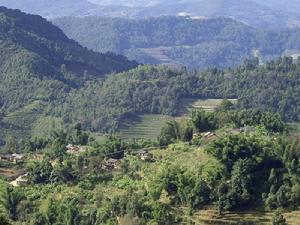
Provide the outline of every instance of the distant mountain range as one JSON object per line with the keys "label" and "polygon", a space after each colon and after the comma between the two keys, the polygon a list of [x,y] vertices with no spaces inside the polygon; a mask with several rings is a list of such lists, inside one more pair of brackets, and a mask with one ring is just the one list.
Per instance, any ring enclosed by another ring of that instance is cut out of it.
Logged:
{"label": "distant mountain range", "polygon": [[299,26],[300,17],[299,13],[300,7],[300,0],[283,1],[271,0],[264,1],[252,0],[179,0],[175,1],[165,0],[146,1],[130,0],[122,0],[118,1],[106,0],[0,0],[0,4],[12,8],[17,8],[23,11],[44,16],[44,17],[53,18],[67,16],[72,16],[81,17],[91,15],[113,17],[139,18],[165,16],[188,15],[194,17],[229,17],[241,21],[250,25],[266,28],[274,28]]}
{"label": "distant mountain range", "polygon": [[54,20],[52,21],[58,26],[71,38],[82,44],[82,45],[99,52],[112,52],[124,55],[141,63],[152,64],[166,64],[176,66],[180,66],[184,65],[191,68],[226,67],[238,66],[245,58],[259,57],[263,62],[283,55],[299,53],[300,49],[300,29],[286,29],[275,31],[270,31],[252,27],[245,24],[229,18],[199,19],[194,19],[182,17],[165,17],[142,19],[136,20],[121,18],[86,17],[82,18],[67,17]]}
{"label": "distant mountain range", "polygon": [[40,16],[51,18],[63,16],[67,15],[71,16],[81,16],[88,15],[89,13],[96,5],[93,4],[85,0],[76,0],[76,4],[74,0],[0,0],[0,5],[10,8],[19,9],[23,11],[28,13],[42,15]]}

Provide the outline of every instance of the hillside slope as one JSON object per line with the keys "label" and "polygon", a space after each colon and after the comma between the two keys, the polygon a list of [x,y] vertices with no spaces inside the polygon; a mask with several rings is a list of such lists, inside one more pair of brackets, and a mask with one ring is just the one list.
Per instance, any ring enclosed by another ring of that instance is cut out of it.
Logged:
{"label": "hillside slope", "polygon": [[[12,10],[2,7],[0,9],[0,76],[1,80],[0,87],[0,109],[5,115],[20,109],[35,101],[47,102],[45,103],[60,101],[70,90],[78,88],[88,81],[92,81],[103,77],[112,72],[120,72],[135,67],[137,63],[129,61],[122,56],[111,54],[100,54],[86,49],[67,37],[61,30],[39,16],[28,15],[19,11]],[[43,107],[43,111],[47,110],[47,104]]]}

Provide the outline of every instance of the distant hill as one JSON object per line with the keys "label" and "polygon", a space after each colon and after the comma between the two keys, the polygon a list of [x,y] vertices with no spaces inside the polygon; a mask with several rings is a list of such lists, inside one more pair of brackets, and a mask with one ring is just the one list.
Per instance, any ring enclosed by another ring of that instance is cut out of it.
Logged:
{"label": "distant hill", "polygon": [[[128,60],[122,56],[111,54],[104,54],[96,53],[80,46],[78,43],[70,39],[58,28],[39,16],[28,15],[17,10],[11,10],[0,6],[0,77],[1,81],[0,86],[0,108],[4,115],[19,111],[24,111],[23,108],[34,102],[38,102],[42,104],[41,110],[35,110],[42,113],[50,109],[48,103],[59,101],[70,91],[81,87],[85,82],[97,80],[112,72],[120,72],[135,67],[136,63]],[[4,127],[9,127],[7,123]]]}
{"label": "distant hill", "polygon": [[117,1],[107,0],[21,0],[0,0],[0,5],[12,8],[17,8],[27,12],[41,15],[45,17],[52,18],[67,16],[83,17],[88,15],[93,16],[119,17],[128,18],[140,18],[153,17],[168,16],[189,15],[195,17],[226,17],[235,19],[241,21],[250,25],[265,28],[278,28],[300,26],[299,10],[299,0],[285,1],[269,0],[265,1],[251,0],[155,0],[151,1],[139,0],[119,0]]}
{"label": "distant hill", "polygon": [[[165,1],[159,0],[150,0],[152,1],[146,0],[120,0],[116,1],[112,0],[89,0],[87,1],[91,2],[95,4],[102,5],[117,5],[121,6],[138,7],[145,7],[154,6],[160,4],[164,4],[168,2],[168,1],[171,2],[170,0],[163,0]],[[174,0],[173,2],[175,2]]]}
{"label": "distant hill", "polygon": [[92,3],[85,0],[75,0],[77,1],[71,0],[0,0],[0,5],[10,8],[15,9],[19,9],[23,11],[28,13],[42,15],[40,16],[51,18],[65,16],[81,16],[88,15],[94,9],[96,5],[92,4]]}
{"label": "distant hill", "polygon": [[164,17],[134,20],[130,19],[93,17],[77,18],[66,17],[52,21],[57,25],[70,37],[76,40],[84,46],[99,52],[113,52],[123,54],[142,63],[149,63],[156,64],[160,63],[179,66],[185,65],[192,68],[223,67],[235,66],[240,64],[243,60],[254,56],[258,56],[264,61],[281,56],[285,52],[289,50],[300,50],[299,30],[265,31],[228,18],[202,19],[197,19],[182,17]]}
{"label": "distant hill", "polygon": [[290,13],[299,15],[300,5],[300,0],[279,0],[281,1],[275,0],[266,0],[262,1],[258,0],[254,0],[258,3],[264,5],[268,7],[276,10]]}
{"label": "distant hill", "polygon": [[264,1],[256,0],[174,0],[154,0],[156,1],[130,0],[115,1],[107,0],[89,0],[96,4],[110,6],[108,5],[133,7],[137,8],[134,12],[129,14],[133,17],[164,16],[175,16],[180,14],[184,14],[193,16],[208,17],[229,17],[246,23],[250,25],[266,28],[275,28],[299,26],[300,19],[299,14],[300,0],[294,0],[288,1],[268,0]]}

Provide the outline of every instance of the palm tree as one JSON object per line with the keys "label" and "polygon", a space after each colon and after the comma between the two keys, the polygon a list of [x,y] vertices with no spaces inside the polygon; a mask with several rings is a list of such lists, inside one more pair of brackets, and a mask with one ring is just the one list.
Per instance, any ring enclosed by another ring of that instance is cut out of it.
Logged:
{"label": "palm tree", "polygon": [[17,218],[17,207],[20,202],[24,197],[20,192],[15,189],[14,188],[3,185],[1,185],[0,188],[0,209],[1,209],[8,214],[11,218],[11,219],[16,220]]}

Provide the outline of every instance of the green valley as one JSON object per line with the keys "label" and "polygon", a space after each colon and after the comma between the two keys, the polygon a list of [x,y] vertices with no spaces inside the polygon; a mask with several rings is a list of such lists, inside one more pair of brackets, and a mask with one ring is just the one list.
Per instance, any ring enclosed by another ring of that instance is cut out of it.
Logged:
{"label": "green valley", "polygon": [[[140,20],[92,17],[76,18],[61,18],[54,21],[81,39],[80,43],[94,50],[90,50],[69,38],[59,28],[40,16],[28,14],[0,6],[0,225],[230,225],[299,225],[300,213],[300,58],[296,56],[299,45],[299,29],[276,30],[262,30],[228,18],[219,17],[207,19],[191,17],[173,17],[145,18]],[[78,10],[78,15],[94,4],[113,4],[110,0],[93,0],[93,3],[64,1],[40,0],[32,10],[43,10],[51,14],[57,5],[71,7],[57,12]],[[242,1],[229,6],[225,11],[237,11],[245,4],[250,15],[261,5]],[[166,9],[184,9],[185,0],[176,6],[169,0]],[[230,2],[226,1],[211,1],[217,11]],[[260,9],[259,15],[267,10],[273,0],[267,0]],[[123,0],[124,8],[129,8],[139,2]],[[146,64],[140,64],[116,53],[124,54]],[[154,9],[159,0],[146,5]],[[118,13],[118,6],[106,6]],[[27,0],[28,7],[36,2]],[[282,7],[282,3],[277,3],[274,8]],[[297,6],[297,0],[288,3]],[[12,3],[26,4],[17,0]]]}

